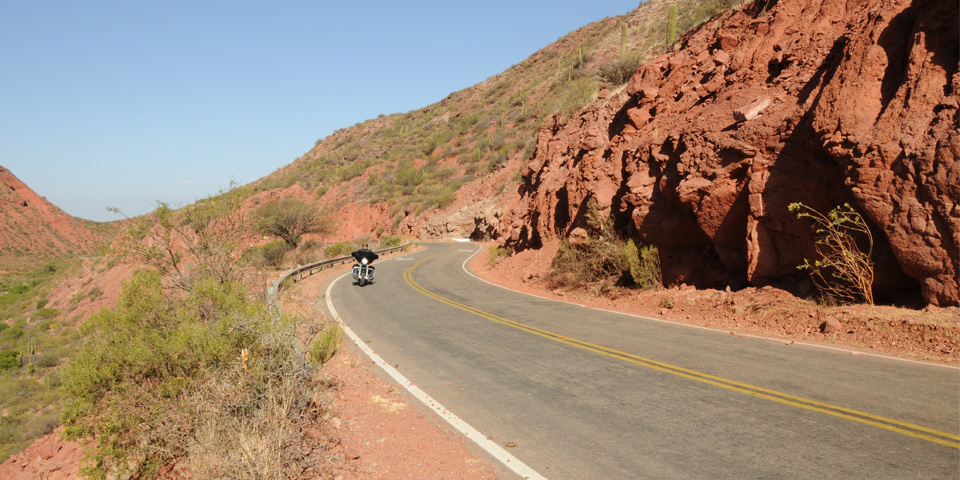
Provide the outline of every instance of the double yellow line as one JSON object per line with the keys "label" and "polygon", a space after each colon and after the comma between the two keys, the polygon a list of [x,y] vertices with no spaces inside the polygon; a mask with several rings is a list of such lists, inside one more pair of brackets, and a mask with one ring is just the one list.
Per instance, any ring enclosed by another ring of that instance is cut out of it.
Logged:
{"label": "double yellow line", "polygon": [[960,435],[953,434],[901,421],[820,402],[724,378],[643,357],[566,336],[495,315],[465,304],[457,302],[426,289],[417,283],[412,277],[412,272],[422,264],[449,251],[449,249],[416,262],[404,272],[404,280],[414,289],[432,299],[489,320],[581,349],[593,352],[666,373],[741,393],[871,426],[892,432],[954,448],[960,449]]}

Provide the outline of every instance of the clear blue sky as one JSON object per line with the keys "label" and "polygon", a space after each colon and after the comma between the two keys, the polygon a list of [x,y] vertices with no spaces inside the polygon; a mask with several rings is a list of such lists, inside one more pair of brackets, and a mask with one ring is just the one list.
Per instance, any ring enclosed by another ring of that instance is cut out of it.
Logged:
{"label": "clear blue sky", "polygon": [[0,1],[0,161],[31,188],[72,215],[99,221],[119,219],[105,207],[118,207],[131,217],[151,211],[159,200],[179,205],[214,194],[234,180],[242,184],[256,180],[293,161],[333,131],[377,116],[418,109],[505,70],[569,32],[601,18],[623,14],[636,7],[639,1],[486,1],[482,2],[212,1],[144,1]]}

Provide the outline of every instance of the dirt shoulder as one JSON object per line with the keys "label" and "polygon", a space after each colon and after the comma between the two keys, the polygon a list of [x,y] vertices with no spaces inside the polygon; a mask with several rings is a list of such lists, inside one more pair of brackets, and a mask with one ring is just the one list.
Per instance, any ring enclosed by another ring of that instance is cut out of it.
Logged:
{"label": "dirt shoulder", "polygon": [[701,290],[685,285],[653,291],[644,291],[621,288],[615,289],[605,297],[596,297],[584,291],[573,291],[553,288],[548,279],[548,269],[559,245],[549,244],[538,250],[528,250],[503,259],[494,265],[489,264],[487,251],[493,244],[487,243],[469,265],[475,274],[492,283],[515,290],[559,301],[565,301],[668,321],[711,328],[739,335],[752,335],[780,339],[787,343],[796,342],[824,345],[846,349],[852,354],[870,353],[944,364],[960,365],[960,308],[954,307],[915,310],[886,306],[860,305],[829,307],[796,297],[785,291],[771,287],[747,288],[739,291]]}

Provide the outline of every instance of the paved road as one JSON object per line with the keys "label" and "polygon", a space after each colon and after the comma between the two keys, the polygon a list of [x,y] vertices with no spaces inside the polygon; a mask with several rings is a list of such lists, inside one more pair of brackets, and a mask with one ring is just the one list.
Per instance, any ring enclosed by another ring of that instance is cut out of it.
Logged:
{"label": "paved road", "polygon": [[930,365],[769,340],[750,338],[560,303],[516,293],[483,282],[464,271],[464,261],[479,248],[468,244],[430,244],[425,251],[379,262],[376,283],[360,288],[344,277],[332,287],[330,297],[340,316],[368,345],[415,384],[496,443],[549,479],[722,478],[960,479],[960,369]]}

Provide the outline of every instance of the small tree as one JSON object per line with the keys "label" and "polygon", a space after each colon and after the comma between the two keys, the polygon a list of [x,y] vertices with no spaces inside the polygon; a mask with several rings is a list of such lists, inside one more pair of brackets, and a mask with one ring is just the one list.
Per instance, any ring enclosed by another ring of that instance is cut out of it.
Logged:
{"label": "small tree", "polygon": [[293,265],[297,266],[297,249],[302,242],[304,235],[312,233],[325,234],[330,233],[333,229],[333,220],[326,212],[308,204],[301,200],[292,198],[287,198],[283,200],[265,204],[256,211],[254,216],[256,229],[262,233],[277,236],[289,245],[293,253]]}
{"label": "small tree", "polygon": [[816,229],[816,239],[817,251],[821,258],[812,262],[808,258],[796,268],[810,271],[812,279],[820,291],[839,301],[854,303],[860,301],[873,304],[872,286],[874,278],[873,262],[871,258],[873,243],[872,233],[862,216],[846,203],[833,209],[826,215],[804,204],[798,202],[789,205],[789,211],[796,213],[798,218],[809,218],[814,222]]}

